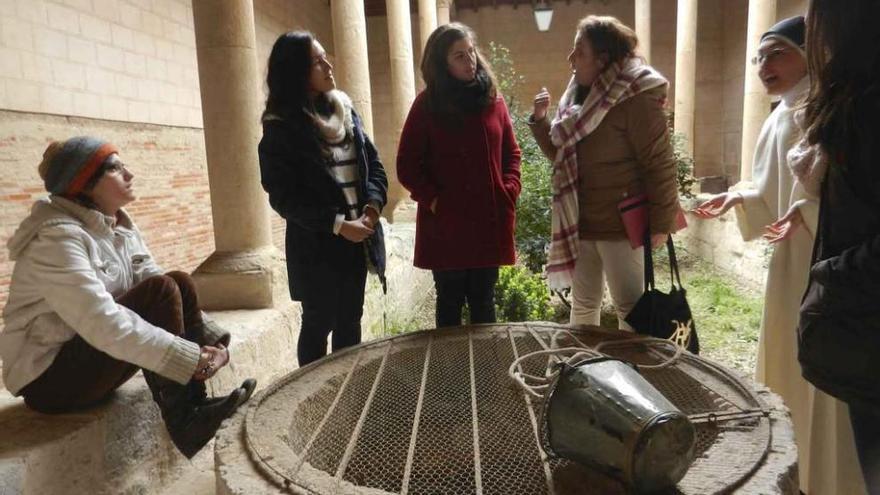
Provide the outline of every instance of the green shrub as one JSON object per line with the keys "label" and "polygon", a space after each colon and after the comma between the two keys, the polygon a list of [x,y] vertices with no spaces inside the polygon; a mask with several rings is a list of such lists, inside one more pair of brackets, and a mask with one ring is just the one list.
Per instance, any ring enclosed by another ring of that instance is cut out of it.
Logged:
{"label": "green shrub", "polygon": [[517,251],[520,261],[533,272],[540,273],[546,263],[546,253],[551,233],[551,209],[552,197],[551,188],[552,166],[543,154],[534,139],[528,126],[527,121],[531,108],[524,108],[514,96],[519,92],[524,80],[522,76],[517,74],[507,48],[490,41],[488,57],[498,81],[499,89],[508,106],[513,123],[516,139],[522,152],[521,167],[522,191],[517,203],[517,217],[515,234]]}
{"label": "green shrub", "polygon": [[670,137],[672,144],[678,184],[679,194],[681,198],[692,198],[695,196],[692,191],[693,186],[696,182],[696,178],[693,174],[694,168],[694,160],[688,153],[685,148],[687,140],[685,136],[673,132],[670,128]]}
{"label": "green shrub", "polygon": [[552,304],[549,291],[541,275],[533,273],[527,268],[520,266],[505,266],[500,269],[498,282],[495,288],[495,298],[496,314],[498,322],[539,321],[555,321],[558,317],[558,309]]}

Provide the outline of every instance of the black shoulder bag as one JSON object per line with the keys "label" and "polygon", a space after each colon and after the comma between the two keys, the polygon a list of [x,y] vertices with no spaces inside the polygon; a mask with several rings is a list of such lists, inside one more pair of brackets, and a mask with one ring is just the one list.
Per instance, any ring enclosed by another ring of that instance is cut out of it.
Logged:
{"label": "black shoulder bag", "polygon": [[671,340],[695,354],[699,354],[699,342],[690,307],[686,299],[686,291],[682,285],[671,234],[668,238],[666,244],[669,256],[671,276],[671,290],[667,295],[655,287],[653,258],[649,232],[644,245],[644,264],[645,292],[624,320],[635,329],[637,333],[658,338]]}

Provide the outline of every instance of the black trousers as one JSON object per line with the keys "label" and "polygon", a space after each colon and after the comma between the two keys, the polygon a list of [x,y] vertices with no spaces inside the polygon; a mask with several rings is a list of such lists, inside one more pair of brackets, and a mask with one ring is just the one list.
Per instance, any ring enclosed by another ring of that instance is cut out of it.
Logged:
{"label": "black trousers", "polygon": [[332,265],[319,265],[314,267],[313,280],[317,281],[309,287],[307,296],[302,299],[302,321],[297,350],[299,365],[304,366],[327,355],[327,337],[332,333],[331,345],[334,352],[361,343],[361,319],[363,312],[364,297],[367,268],[363,243],[353,243],[340,239],[345,244],[338,246],[342,256]]}
{"label": "black trousers", "polygon": [[496,319],[494,301],[494,293],[499,271],[498,267],[457,270],[436,270],[432,271],[437,295],[436,304],[436,315],[435,319],[437,328],[462,325],[462,308],[466,302],[470,312],[470,323],[494,323]]}
{"label": "black trousers", "polygon": [[849,404],[851,422],[853,430],[857,453],[868,493],[872,495],[880,495],[880,414],[874,409],[852,404]]}

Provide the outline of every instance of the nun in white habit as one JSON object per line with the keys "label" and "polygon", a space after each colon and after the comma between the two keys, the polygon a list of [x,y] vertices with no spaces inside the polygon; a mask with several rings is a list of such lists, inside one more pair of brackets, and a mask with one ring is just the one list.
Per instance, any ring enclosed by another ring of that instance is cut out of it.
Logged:
{"label": "nun in white habit", "polygon": [[770,242],[773,248],[767,275],[764,310],[760,332],[756,379],[781,396],[791,412],[799,455],[800,490],[809,495],[840,494],[864,494],[865,490],[857,459],[846,405],[816,389],[802,378],[797,356],[797,328],[800,303],[807,285],[815,230],[818,222],[819,196],[808,192],[795,180],[787,160],[788,153],[801,138],[801,129],[796,118],[797,108],[810,91],[804,50],[805,18],[798,16],[781,21],[764,34],[754,61],[759,69],[759,75],[768,93],[781,99],[763,125],[754,154],[751,181],[739,183],[728,192],[717,195],[700,205],[694,212],[699,218],[715,218],[733,207],[740,232],[746,242],[761,237]]}

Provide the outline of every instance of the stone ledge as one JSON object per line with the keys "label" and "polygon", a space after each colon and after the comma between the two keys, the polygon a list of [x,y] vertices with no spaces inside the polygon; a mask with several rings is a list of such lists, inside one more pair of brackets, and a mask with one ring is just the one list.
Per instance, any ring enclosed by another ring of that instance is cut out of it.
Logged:
{"label": "stone ledge", "polygon": [[[153,489],[183,475],[191,465],[171,444],[142,375],[138,375],[120,388],[108,403],[82,413],[53,416],[40,414],[27,409],[22,401],[6,393],[0,399],[0,429],[3,433],[0,443],[0,494],[44,494],[151,493]],[[210,455],[203,452],[198,456]]]}
{"label": "stone ledge", "polygon": [[[688,251],[725,272],[736,275],[738,281],[754,289],[763,291],[769,262],[769,246],[764,240],[744,242],[736,223],[735,213],[731,210],[715,219],[703,220],[691,213],[687,214],[688,227],[676,235]],[[709,196],[701,196],[693,201],[694,206]]]}
{"label": "stone ledge", "polygon": [[232,334],[230,354],[231,358],[230,364],[218,372],[208,383],[209,395],[222,395],[237,387],[245,378],[255,378],[258,382],[258,388],[262,388],[284,374],[298,367],[296,355],[296,344],[301,318],[301,306],[288,300],[278,308],[257,310],[243,310],[208,312],[209,317]]}
{"label": "stone ledge", "polygon": [[[190,487],[189,480],[195,479],[204,485],[205,471],[214,472],[213,446],[209,445],[191,461],[187,461],[171,444],[144,380],[140,374],[122,386],[107,404],[79,414],[50,416],[29,411],[21,401],[0,388],[0,494],[138,494],[174,493],[181,486]],[[209,316],[232,334],[231,363],[208,382],[209,395],[226,394],[248,377],[257,378],[259,390],[297,367],[296,344],[301,318],[301,306],[290,300],[285,291],[278,290],[275,309],[208,312]],[[391,321],[410,322],[414,312],[430,298],[431,272],[412,268],[413,224],[387,225],[389,293],[384,299],[374,276],[370,274],[363,321],[364,339],[370,339],[372,329],[381,328],[383,308]]]}
{"label": "stone ledge", "polygon": [[[0,398],[0,494],[38,494],[157,493],[177,479],[196,473],[206,462],[212,464],[212,445],[208,446],[191,461],[179,454],[171,443],[142,375],[139,374],[119,389],[108,403],[81,413],[60,415],[45,415],[28,410],[22,401],[3,390]],[[211,395],[226,393],[247,377],[256,377],[260,388],[296,367],[294,327],[298,328],[299,306],[289,302],[280,309],[211,313],[212,318],[232,333],[232,362],[208,383]]]}

